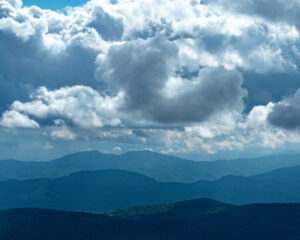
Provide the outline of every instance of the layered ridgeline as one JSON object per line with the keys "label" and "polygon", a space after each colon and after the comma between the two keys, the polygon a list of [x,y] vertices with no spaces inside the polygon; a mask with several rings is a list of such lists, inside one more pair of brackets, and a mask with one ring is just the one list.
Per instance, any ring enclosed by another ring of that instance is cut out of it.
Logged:
{"label": "layered ridgeline", "polygon": [[49,239],[63,240],[67,239],[78,240],[86,239],[93,240],[99,239],[112,240],[138,240],[142,239],[153,240],[168,239],[177,240],[187,239],[192,240],[196,239],[211,240],[283,240],[293,240],[299,238],[300,230],[300,204],[259,204],[240,206],[234,206],[207,199],[200,199],[189,201],[167,204],[136,207],[131,209],[117,211],[107,215],[101,214],[92,214],[77,212],[65,212],[53,210],[37,209],[17,209],[0,211],[0,240],[22,240],[26,239],[35,240],[51,240]]}
{"label": "layered ridgeline", "polygon": [[248,176],[261,173],[279,168],[300,165],[300,154],[271,156],[262,158],[250,159],[224,160],[209,162],[201,162],[191,161],[171,156],[148,151],[134,152],[130,152],[120,155],[105,154],[95,151],[89,152],[81,152],[65,156],[59,159],[47,162],[29,162],[10,160],[0,161],[0,180],[7,179],[28,179],[45,177],[50,178],[56,178],[68,175],[71,173],[81,171],[107,169],[121,169],[136,172],[153,178],[159,181],[180,182],[193,182],[199,180],[213,180],[227,175]]}
{"label": "layered ridgeline", "polygon": [[82,172],[74,173],[68,176],[56,179],[11,180],[0,182],[0,209],[32,207],[82,211],[99,212],[109,211],[117,209],[128,208],[137,205],[160,203],[184,200],[203,197],[210,198],[234,204],[244,204],[262,202],[266,203],[277,202],[300,202],[300,167],[289,167],[291,168],[280,169],[272,172],[251,177],[244,177],[228,176],[212,181],[199,181],[192,183],[181,183],[159,182],[146,176],[136,173],[120,170],[103,170]]}

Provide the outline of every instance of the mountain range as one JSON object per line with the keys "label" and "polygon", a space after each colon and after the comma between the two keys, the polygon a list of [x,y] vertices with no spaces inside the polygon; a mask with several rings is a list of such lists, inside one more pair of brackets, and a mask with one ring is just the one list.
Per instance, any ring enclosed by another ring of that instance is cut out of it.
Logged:
{"label": "mountain range", "polygon": [[111,240],[163,240],[167,239],[178,240],[186,239],[193,240],[199,239],[206,240],[290,240],[300,239],[300,204],[258,204],[239,206],[230,205],[207,199],[197,199],[195,200],[165,204],[135,207],[127,210],[117,211],[107,214],[94,214],[78,212],[69,212],[41,209],[15,209],[0,211],[0,240],[7,240],[51,240],[49,239],[64,240],[68,239],[77,240],[87,239],[92,240],[100,239]]}
{"label": "mountain range", "polygon": [[71,154],[49,162],[28,162],[12,160],[0,161],[0,210],[0,240],[75,239],[133,240],[137,239],[154,240],[166,239],[243,240],[291,240],[298,239],[300,232],[300,204],[296,204],[300,199],[300,154],[286,155],[252,159],[223,160],[211,162],[196,162],[148,151],[130,152],[120,155],[105,154],[95,151]]}
{"label": "mountain range", "polygon": [[212,181],[197,181],[193,183],[163,182],[159,182],[149,177],[136,173],[123,170],[103,170],[79,172],[70,175],[55,179],[42,178],[38,179],[22,180],[9,180],[0,182],[0,209],[19,208],[29,207],[96,212],[102,212],[132,207],[138,205],[160,203],[185,200],[196,198],[210,198],[234,204],[265,203],[280,202],[284,203],[295,202],[300,202],[300,166],[286,168],[280,169],[266,173],[249,177],[233,176],[228,176]]}
{"label": "mountain range", "polygon": [[83,171],[106,169],[118,169],[131,171],[139,173],[155,179],[162,182],[180,182],[191,183],[200,180],[214,180],[228,175],[243,176],[249,176],[258,174],[280,168],[300,165],[300,154],[280,155],[251,159],[222,160],[209,162],[193,161],[183,159],[168,155],[161,154],[149,151],[141,151],[129,152],[121,155],[105,154],[95,151],[81,152],[68,155],[58,159],[46,162],[29,162],[13,160],[4,160],[0,161],[0,180],[9,179],[16,179],[20,180],[38,178],[57,178],[69,175],[71,173]]}

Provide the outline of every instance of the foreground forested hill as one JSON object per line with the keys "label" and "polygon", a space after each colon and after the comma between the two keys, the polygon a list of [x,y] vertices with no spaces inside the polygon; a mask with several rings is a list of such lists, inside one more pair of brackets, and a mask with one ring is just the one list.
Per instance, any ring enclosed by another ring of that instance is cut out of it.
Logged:
{"label": "foreground forested hill", "polygon": [[53,210],[37,209],[17,209],[0,211],[0,239],[3,240],[48,240],[52,239],[61,240],[80,240],[84,239],[93,240],[105,239],[106,240],[138,240],[142,239],[151,240],[163,240],[168,239],[177,240],[187,239],[192,240],[196,239],[211,240],[275,240],[279,239],[292,240],[299,239],[300,229],[300,204],[259,204],[240,206],[229,205],[206,199],[195,200],[161,205],[142,206],[126,210],[118,211],[105,215],[92,214],[77,212],[65,212]]}

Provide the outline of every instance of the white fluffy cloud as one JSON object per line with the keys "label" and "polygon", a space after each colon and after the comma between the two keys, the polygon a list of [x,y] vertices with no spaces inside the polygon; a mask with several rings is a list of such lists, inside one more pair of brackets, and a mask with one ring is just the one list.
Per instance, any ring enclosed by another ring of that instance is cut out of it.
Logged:
{"label": "white fluffy cloud", "polygon": [[80,128],[98,128],[106,126],[116,126],[121,124],[121,121],[118,117],[117,108],[122,100],[122,93],[121,93],[114,97],[103,97],[96,91],[88,87],[80,86],[74,86],[72,87],[65,87],[54,91],[50,91],[44,87],[39,88],[30,102],[23,103],[19,101],[15,101],[11,106],[11,110],[5,113],[3,117],[12,113],[21,115],[26,113],[26,119],[29,116],[39,121],[51,120],[63,119],[70,124]]}
{"label": "white fluffy cloud", "polygon": [[2,126],[10,128],[39,128],[39,124],[35,121],[31,119],[26,115],[24,115],[16,111],[12,110],[10,111],[8,111],[4,112],[2,118],[0,122],[0,126]]}

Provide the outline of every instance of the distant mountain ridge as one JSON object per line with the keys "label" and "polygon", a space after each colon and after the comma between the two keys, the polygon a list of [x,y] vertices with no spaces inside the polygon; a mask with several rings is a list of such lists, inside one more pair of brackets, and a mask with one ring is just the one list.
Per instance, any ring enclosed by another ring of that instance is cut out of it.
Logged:
{"label": "distant mountain ridge", "polygon": [[278,181],[283,182],[289,184],[299,184],[300,187],[300,166],[292,166],[294,167],[281,168],[273,170],[269,172],[257,175],[252,176],[251,178],[256,180],[271,181]]}
{"label": "distant mountain ridge", "polygon": [[[45,178],[26,180],[18,180],[0,181],[0,209],[32,207],[65,210],[70,210],[96,212],[103,212],[132,207],[138,205],[153,204],[185,200],[199,198],[209,198],[233,204],[266,203],[279,202],[283,203],[296,202],[300,202],[300,185],[297,179],[282,179],[281,176],[269,178],[269,173],[250,177],[228,176],[212,181],[205,181],[203,180],[192,183],[159,182],[149,177],[136,173],[123,170],[99,170],[95,171],[89,171],[72,173],[71,175],[56,179],[49,179]],[[286,175],[289,175],[289,171],[296,172],[291,168],[286,168]]]}
{"label": "distant mountain ridge", "polygon": [[159,181],[170,182],[185,182],[189,183],[200,180],[213,180],[227,175],[248,176],[262,173],[279,168],[300,165],[300,154],[272,156],[260,158],[252,159],[222,160],[210,162],[198,162],[167,155],[157,153],[149,151],[138,151],[125,153],[121,155],[105,154],[95,151],[88,152],[80,152],[68,155],[52,161],[46,162],[29,162],[10,160],[0,161],[0,180],[9,179],[29,179],[46,177],[49,178],[56,178],[68,175],[74,172],[93,170],[110,169],[118,169],[136,172],[153,178]]}
{"label": "distant mountain ridge", "polygon": [[230,205],[207,199],[197,199],[189,201],[178,202],[160,205],[142,206],[115,212],[108,215],[102,214],[94,214],[79,212],[67,212],[54,210],[40,209],[16,209],[0,211],[0,240],[41,240],[65,240],[67,239],[78,240],[86,239],[93,240],[103,239],[108,240],[138,240],[142,239],[153,240],[164,240],[168,239],[177,240],[187,239],[192,240],[198,240],[198,239],[209,240],[292,240],[299,239],[300,231],[300,204],[258,204],[239,206]]}

